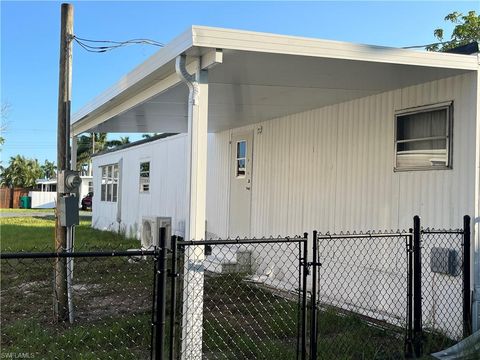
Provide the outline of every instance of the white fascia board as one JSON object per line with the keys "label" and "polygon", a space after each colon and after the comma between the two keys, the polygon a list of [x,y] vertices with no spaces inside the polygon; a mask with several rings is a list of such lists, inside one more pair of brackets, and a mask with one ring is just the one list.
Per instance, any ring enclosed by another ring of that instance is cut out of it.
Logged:
{"label": "white fascia board", "polygon": [[111,101],[117,96],[124,92],[129,90],[131,87],[145,79],[156,70],[174,59],[178,55],[186,51],[192,47],[192,30],[191,28],[186,31],[177,37],[164,47],[130,72],[121,78],[118,82],[95,98],[84,106],[72,116],[72,129],[76,135],[82,132],[75,129],[80,128],[85,128],[78,122],[83,122],[82,119],[89,115],[94,111],[99,110],[102,106]]}
{"label": "white fascia board", "polygon": [[72,124],[71,132],[72,136],[76,136],[84,132],[86,132],[90,129],[108,120],[113,117],[121,114],[127,111],[133,107],[146,101],[152,97],[163,92],[179,83],[180,80],[176,74],[172,74],[148,88],[133,95],[124,101],[113,107],[95,116],[88,117],[82,120],[81,119]]}
{"label": "white fascia board", "polygon": [[199,26],[193,26],[193,46],[259,52],[263,52],[318,57],[389,63],[419,66],[473,70],[478,69],[476,56],[431,52],[423,52],[404,49],[359,44],[310,38],[264,33]]}

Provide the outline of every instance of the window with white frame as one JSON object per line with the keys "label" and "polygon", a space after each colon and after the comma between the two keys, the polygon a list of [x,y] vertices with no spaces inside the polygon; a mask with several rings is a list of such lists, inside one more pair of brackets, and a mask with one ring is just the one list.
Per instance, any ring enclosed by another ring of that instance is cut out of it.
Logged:
{"label": "window with white frame", "polygon": [[101,201],[112,202],[117,202],[118,196],[119,171],[118,164],[110,164],[112,165],[101,166],[101,173],[102,174],[101,181],[101,198],[100,196]]}
{"label": "window with white frame", "polygon": [[93,181],[88,181],[88,193],[93,193]]}
{"label": "window with white frame", "polygon": [[244,140],[237,142],[236,157],[236,177],[238,178],[245,177],[246,171],[246,154],[247,148],[246,150],[247,142]]}
{"label": "window with white frame", "polygon": [[147,162],[141,162],[140,165],[140,178],[139,182],[140,186],[140,192],[149,192],[150,178],[150,163],[149,161]]}
{"label": "window with white frame", "polygon": [[439,104],[400,111],[396,113],[396,139],[395,143],[396,159],[395,170],[415,170],[446,169],[451,168],[452,164],[451,153],[451,133],[453,117],[453,102]]}

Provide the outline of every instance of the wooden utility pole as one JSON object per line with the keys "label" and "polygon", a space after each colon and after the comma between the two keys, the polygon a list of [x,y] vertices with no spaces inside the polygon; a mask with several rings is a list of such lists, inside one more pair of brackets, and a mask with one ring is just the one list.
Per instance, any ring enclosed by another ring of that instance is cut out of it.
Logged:
{"label": "wooden utility pole", "polygon": [[[69,147],[71,92],[72,56],[73,24],[73,5],[65,3],[61,5],[61,28],[60,45],[59,78],[58,113],[57,140],[57,164],[58,172],[69,169],[70,165],[70,145]],[[57,321],[63,322],[69,320],[67,285],[67,258],[57,258],[55,265],[55,313]],[[56,211],[55,238],[55,248],[57,252],[64,252],[67,246],[66,237],[66,228],[61,226],[59,220],[58,211]],[[59,184],[57,184],[57,203],[63,194],[59,192]]]}

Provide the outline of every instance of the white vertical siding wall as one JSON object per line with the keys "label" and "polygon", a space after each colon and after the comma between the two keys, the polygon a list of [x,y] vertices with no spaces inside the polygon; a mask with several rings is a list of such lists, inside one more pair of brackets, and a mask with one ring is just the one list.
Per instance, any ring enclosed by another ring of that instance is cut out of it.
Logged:
{"label": "white vertical siding wall", "polygon": [[[186,135],[180,135],[175,136],[95,157],[93,161],[94,177],[93,227],[102,229],[119,230],[126,231],[127,235],[133,237],[139,237],[142,216],[172,216],[172,233],[182,235],[185,227],[186,185]],[[100,167],[109,164],[118,163],[121,158],[123,162],[121,176],[121,214],[121,223],[116,222],[117,203],[100,201],[100,192],[101,178]],[[144,161],[150,161],[150,193],[139,193],[139,164]]]}
{"label": "white vertical siding wall", "polygon": [[[475,109],[476,97],[474,76],[472,73],[388,92],[260,123],[252,126],[255,130],[254,145],[252,200],[252,236],[301,234],[314,229],[324,232],[397,229],[407,229],[412,226],[412,217],[416,214],[421,215],[423,224],[430,227],[461,228],[463,214],[473,214],[475,186]],[[454,100],[453,159],[453,170],[394,172],[394,114],[396,110],[440,102]],[[208,210],[209,230],[222,236],[226,235],[228,212],[228,154],[230,134],[238,128],[213,135],[215,141],[210,143]]]}

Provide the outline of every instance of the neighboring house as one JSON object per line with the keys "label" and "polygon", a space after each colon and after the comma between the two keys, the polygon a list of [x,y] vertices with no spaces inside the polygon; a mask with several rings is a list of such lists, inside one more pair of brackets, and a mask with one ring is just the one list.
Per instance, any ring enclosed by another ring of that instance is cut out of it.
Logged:
{"label": "neighboring house", "polygon": [[[172,217],[172,232],[194,240],[206,235],[215,237],[296,235],[316,229],[323,232],[358,231],[411,228],[413,215],[421,215],[424,226],[439,228],[460,228],[464,214],[471,215],[474,224],[472,246],[476,311],[480,308],[480,123],[479,55],[432,53],[259,33],[193,26],[74,115],[71,129],[74,136],[87,132],[174,132],[180,135],[145,142],[93,157],[94,183],[93,226],[102,229],[123,227],[129,234],[140,237],[143,217]],[[477,311],[474,327],[480,327]]]}
{"label": "neighboring house", "polygon": [[[57,179],[37,179],[36,182],[36,188],[28,193],[31,198],[31,208],[55,208],[56,196],[56,191]],[[90,176],[81,176],[82,182],[79,191],[79,205],[82,199],[88,193],[93,191],[93,178]]]}

